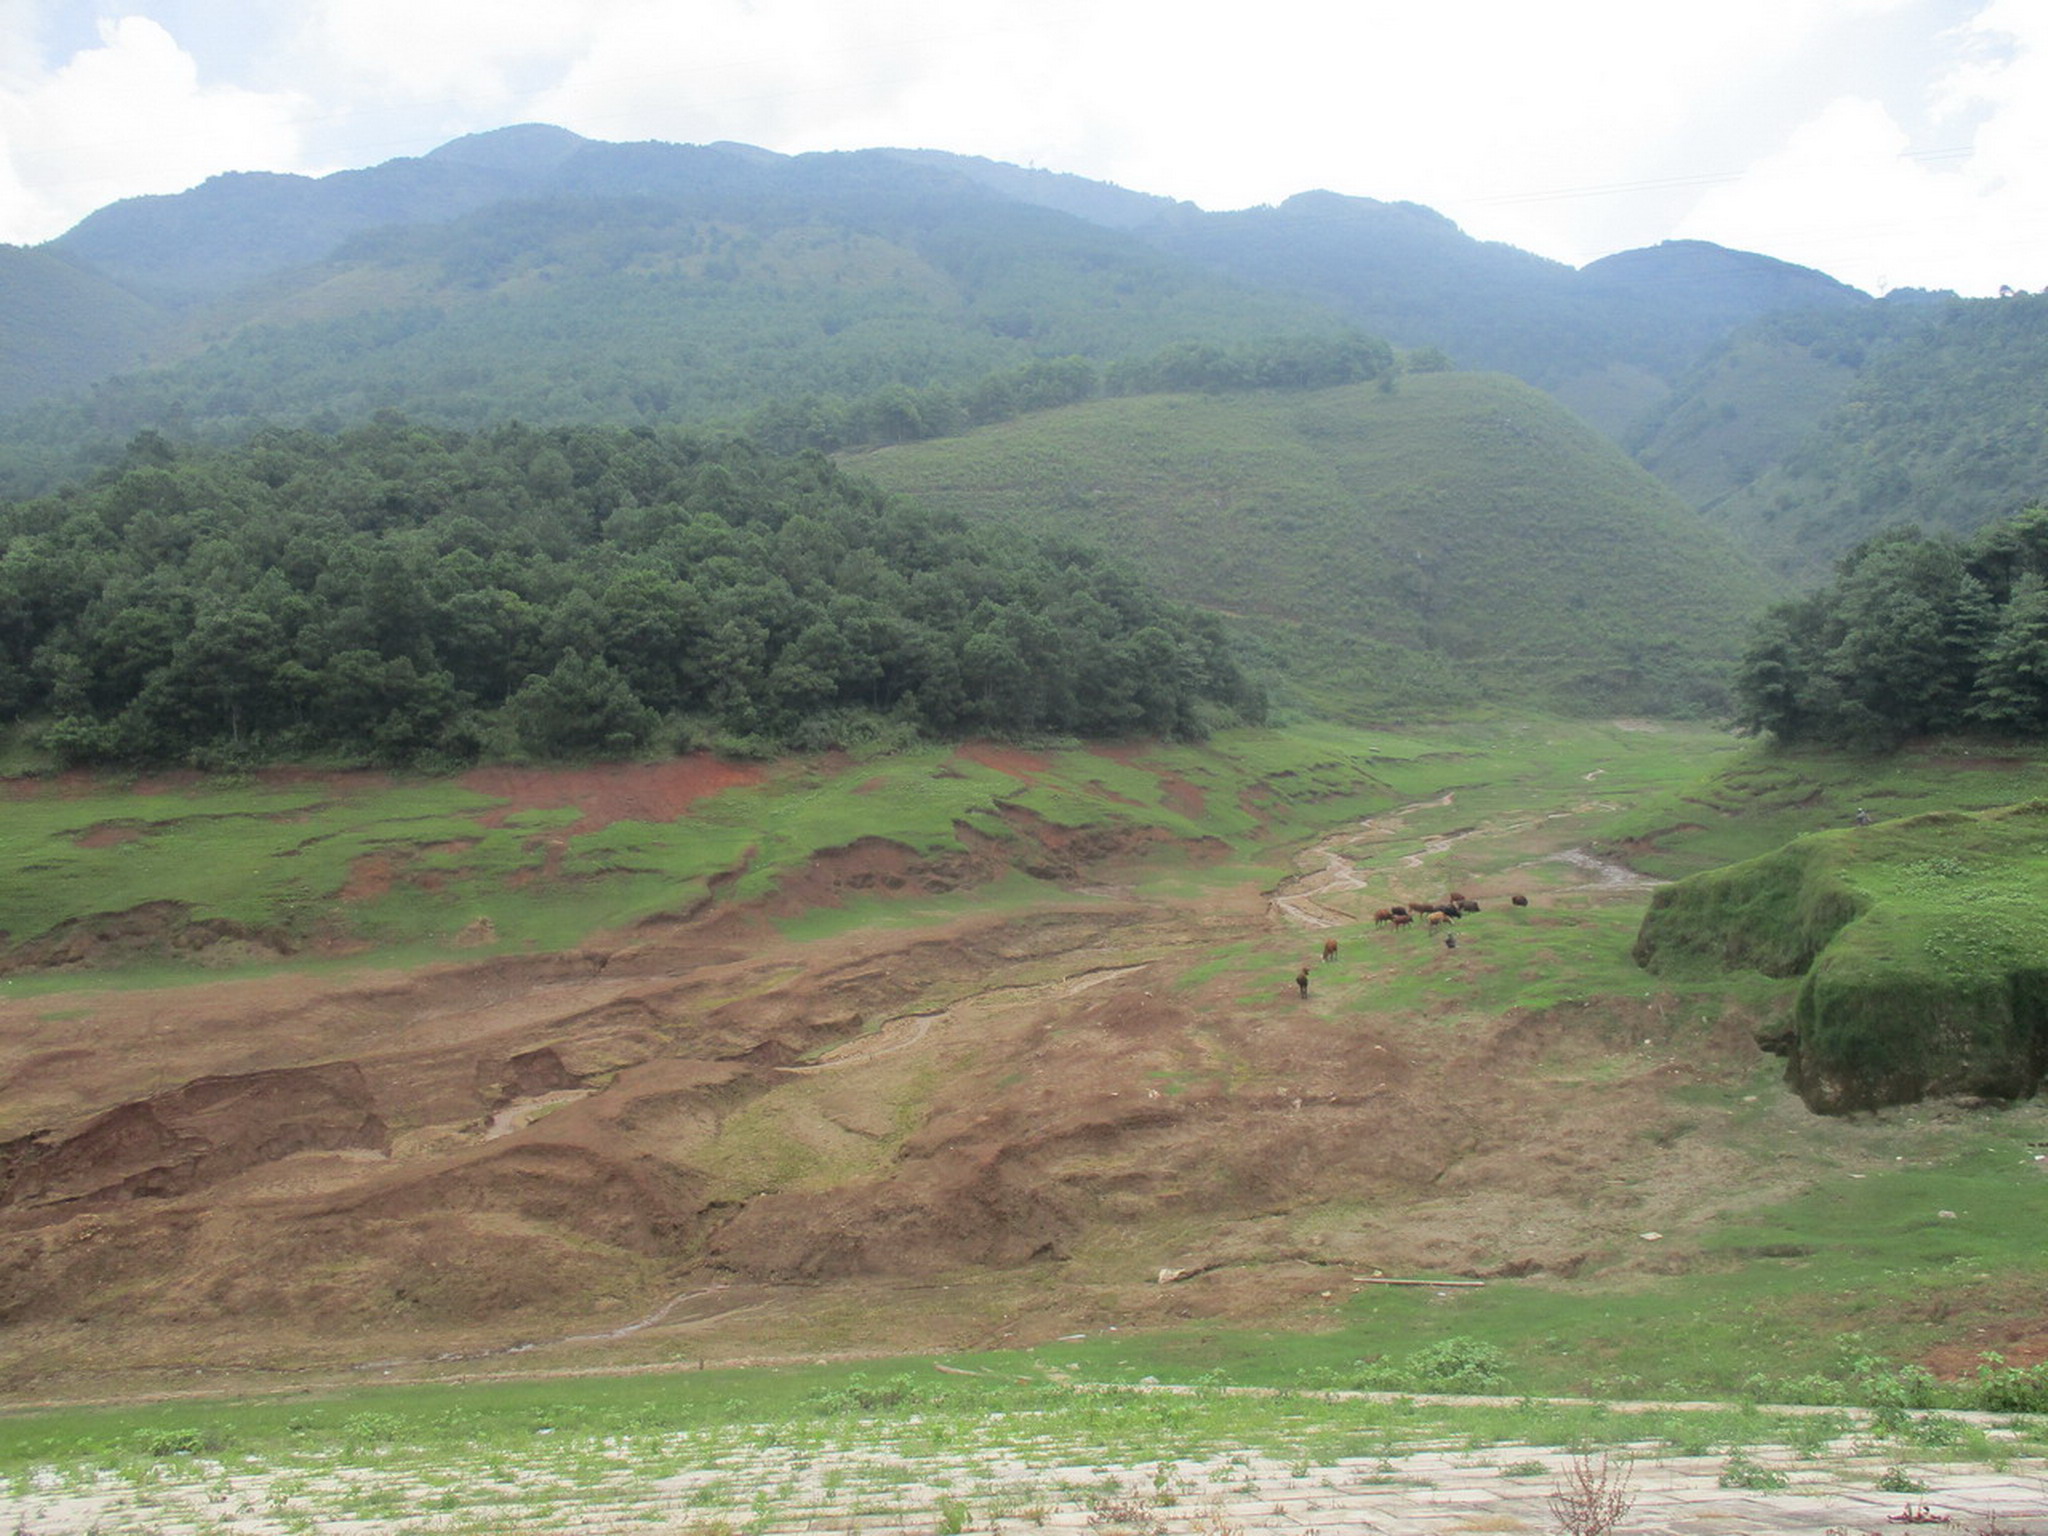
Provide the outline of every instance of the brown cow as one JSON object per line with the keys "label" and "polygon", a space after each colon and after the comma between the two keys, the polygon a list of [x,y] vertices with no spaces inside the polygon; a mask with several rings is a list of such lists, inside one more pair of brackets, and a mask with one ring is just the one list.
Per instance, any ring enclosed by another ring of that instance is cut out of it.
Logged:
{"label": "brown cow", "polygon": [[1374,912],[1373,917],[1376,926],[1395,921],[1396,913],[1394,909],[1379,909]]}
{"label": "brown cow", "polygon": [[1404,910],[1397,910],[1392,917],[1392,922],[1397,931],[1412,924],[1414,917]]}
{"label": "brown cow", "polygon": [[1296,983],[1303,998],[1307,997],[1309,993],[1310,977],[1310,969],[1305,963],[1299,971],[1295,979]]}
{"label": "brown cow", "polygon": [[1517,907],[1526,907],[1530,904],[1526,895],[1519,894],[1515,894],[1510,897],[1511,904]]}
{"label": "brown cow", "polygon": [[1339,946],[1337,939],[1331,938],[1325,940],[1322,952],[1322,959],[1325,964],[1334,959],[1338,952]]}

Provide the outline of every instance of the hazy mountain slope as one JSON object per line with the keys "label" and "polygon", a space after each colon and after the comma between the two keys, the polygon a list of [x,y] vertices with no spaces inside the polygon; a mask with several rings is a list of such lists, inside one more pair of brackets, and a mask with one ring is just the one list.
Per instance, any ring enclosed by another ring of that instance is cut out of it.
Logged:
{"label": "hazy mountain slope", "polygon": [[154,306],[96,272],[45,250],[0,245],[0,413],[15,410],[38,398],[81,388],[98,378],[136,364],[166,327],[166,316]]}
{"label": "hazy mountain slope", "polygon": [[[165,371],[106,381],[88,409],[52,406],[12,434],[19,441],[120,440],[171,422],[180,434],[226,439],[256,422],[348,424],[390,407],[425,422],[477,428],[507,418],[550,424],[729,420],[768,404],[807,396],[862,399],[893,388],[960,385],[1046,357],[1146,357],[1174,344],[1236,345],[1271,334],[1342,335],[1343,323],[1312,301],[1257,293],[1116,233],[1052,211],[1003,201],[951,179],[870,155],[778,163],[766,180],[739,155],[632,148],[595,156],[582,192],[502,200],[445,222],[390,226],[353,235],[328,261],[280,275],[206,309],[191,325],[195,354]],[[689,182],[691,165],[717,173]]]}
{"label": "hazy mountain slope", "polygon": [[[1174,396],[1102,401],[1023,419],[956,439],[889,448],[855,460],[857,470],[928,505],[1068,532],[1122,552],[1170,593],[1249,621],[1270,640],[1296,627],[1312,650],[1335,634],[1425,655],[1457,689],[1586,709],[1667,709],[1718,701],[1725,668],[1772,592],[1768,582],[1621,451],[1536,390],[1503,376],[1437,374],[1405,377],[1394,392],[1364,385],[1299,395]],[[1358,682],[1392,701],[1420,702],[1424,672]]]}
{"label": "hazy mountain slope", "polygon": [[1575,353],[1593,318],[1576,301],[1573,268],[1508,246],[1474,240],[1443,215],[1418,205],[1309,191],[1274,207],[1166,218],[1145,232],[1162,248],[1266,286],[1310,293],[1340,306],[1350,318],[1406,347],[1439,346],[1471,366],[1497,368],[1542,382],[1564,356]]}
{"label": "hazy mountain slope", "polygon": [[1965,532],[2048,498],[2048,296],[1883,305],[1853,315],[1791,319],[1746,334],[1695,378],[1643,443],[1643,461],[1693,496],[1710,519],[1764,562],[1797,577],[1817,576],[1854,545],[1889,526],[1914,523],[1928,530]]}
{"label": "hazy mountain slope", "polygon": [[965,156],[943,151],[894,149],[879,152],[915,164],[941,168],[958,174],[1012,201],[1053,209],[1110,228],[1137,229],[1172,212],[1195,213],[1193,205],[1153,194],[1130,191],[1121,187],[1072,174],[1018,166],[977,156]]}
{"label": "hazy mountain slope", "polygon": [[213,177],[184,193],[125,199],[93,213],[48,246],[138,289],[178,301],[220,295],[270,274],[324,260],[348,236],[386,225],[444,221],[501,199],[537,189],[587,141],[565,130],[530,125],[458,139],[423,157],[408,157],[317,178],[266,173],[232,173]]}
{"label": "hazy mountain slope", "polygon": [[1687,379],[1643,432],[1636,459],[1689,503],[1706,509],[1754,481],[1790,453],[1854,388],[1857,370],[1853,362],[1793,340],[1775,327],[1740,332]]}
{"label": "hazy mountain slope", "polygon": [[1669,382],[1733,326],[1776,311],[1868,303],[1866,296],[1810,269],[1697,241],[1672,242],[1607,258],[1579,271],[1502,244],[1474,240],[1441,215],[1422,207],[1318,192],[1293,197],[1281,206],[1229,214],[1168,217],[1145,232],[1166,249],[1266,285],[1311,294],[1337,305],[1350,320],[1406,346],[1441,346],[1465,366],[1499,369],[1552,389],[1621,365]]}

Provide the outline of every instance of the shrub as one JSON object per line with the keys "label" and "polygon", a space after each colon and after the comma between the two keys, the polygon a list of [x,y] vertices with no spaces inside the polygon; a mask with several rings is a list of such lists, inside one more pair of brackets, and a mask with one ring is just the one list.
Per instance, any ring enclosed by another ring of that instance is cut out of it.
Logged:
{"label": "shrub", "polygon": [[2048,1362],[2025,1368],[2007,1366],[2002,1356],[1993,1351],[1982,1354],[1976,1379],[1969,1392],[1970,1406],[1987,1411],[2034,1413],[2048,1411]]}

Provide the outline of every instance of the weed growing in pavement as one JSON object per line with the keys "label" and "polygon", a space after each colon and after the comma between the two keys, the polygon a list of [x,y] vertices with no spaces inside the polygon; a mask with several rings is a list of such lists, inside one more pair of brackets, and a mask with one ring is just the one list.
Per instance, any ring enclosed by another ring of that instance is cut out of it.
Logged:
{"label": "weed growing in pavement", "polygon": [[1635,1503],[1632,1486],[1633,1466],[1627,1459],[1616,1460],[1604,1452],[1574,1454],[1557,1477],[1547,1505],[1564,1536],[1607,1536],[1626,1516]]}

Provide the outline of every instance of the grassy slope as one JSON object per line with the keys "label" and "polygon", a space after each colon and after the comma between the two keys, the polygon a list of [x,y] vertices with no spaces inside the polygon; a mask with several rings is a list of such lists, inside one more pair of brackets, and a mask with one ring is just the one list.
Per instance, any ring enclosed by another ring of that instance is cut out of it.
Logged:
{"label": "grassy slope", "polygon": [[1483,696],[1582,709],[1676,709],[1711,698],[1750,621],[1771,598],[1767,583],[1620,452],[1535,390],[1502,376],[1441,374],[1407,377],[1393,393],[1365,385],[1299,395],[1173,396],[1102,401],[1030,417],[957,439],[891,448],[856,459],[859,471],[928,505],[1029,523],[1118,549],[1173,595],[1244,619],[1274,654],[1286,654],[1315,696],[1322,665],[1351,668],[1329,691],[1407,709]]}

